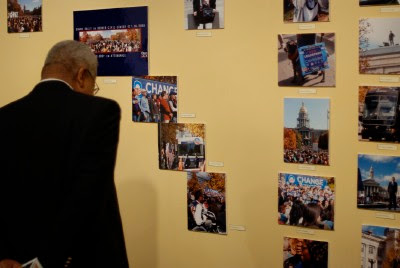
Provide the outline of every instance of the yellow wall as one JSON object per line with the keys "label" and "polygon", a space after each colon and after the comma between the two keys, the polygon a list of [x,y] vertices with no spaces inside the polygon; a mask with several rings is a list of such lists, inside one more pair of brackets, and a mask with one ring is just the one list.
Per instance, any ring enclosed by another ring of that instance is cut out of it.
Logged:
{"label": "yellow wall", "polygon": [[[225,2],[225,30],[212,30],[212,37],[198,38],[195,31],[184,31],[183,26],[184,0],[43,0],[43,33],[31,33],[29,38],[20,38],[19,34],[6,34],[6,0],[0,0],[0,79],[1,83],[0,100],[1,106],[28,93],[39,80],[41,67],[46,53],[55,42],[73,37],[73,10],[97,9],[149,5],[149,54],[150,75],[177,75],[179,80],[179,113],[196,113],[196,119],[179,119],[183,122],[206,123],[207,161],[221,161],[226,165],[222,168],[210,167],[208,171],[227,172],[227,224],[246,225],[245,232],[230,231],[227,236],[188,232],[186,224],[186,173],[158,170],[157,129],[156,124],[133,124],[131,120],[131,77],[116,77],[117,85],[104,84],[104,77],[99,77],[100,95],[117,100],[122,108],[122,117],[119,150],[115,175],[131,267],[165,267],[169,268],[204,267],[234,268],[269,267],[282,267],[282,248],[284,235],[329,241],[329,267],[360,267],[361,224],[373,224],[399,227],[399,220],[377,219],[373,211],[363,211],[356,208],[356,181],[357,153],[399,154],[398,152],[378,151],[376,143],[361,143],[357,141],[358,86],[362,84],[378,85],[379,76],[358,76],[358,18],[364,16],[399,16],[399,13],[381,15],[379,7],[359,8],[358,1],[331,0],[331,23],[316,23],[316,32],[336,32],[336,88],[317,88],[317,94],[307,95],[299,94],[298,88],[278,88],[277,83],[277,33],[311,32],[299,29],[297,24],[283,24],[283,0],[233,0]],[[282,159],[283,113],[283,97],[331,97],[331,167],[317,167],[315,171],[300,171],[297,164],[284,164]],[[298,233],[299,228],[277,225],[277,176],[278,172],[287,172],[336,177],[335,231],[316,230],[314,235]]]}

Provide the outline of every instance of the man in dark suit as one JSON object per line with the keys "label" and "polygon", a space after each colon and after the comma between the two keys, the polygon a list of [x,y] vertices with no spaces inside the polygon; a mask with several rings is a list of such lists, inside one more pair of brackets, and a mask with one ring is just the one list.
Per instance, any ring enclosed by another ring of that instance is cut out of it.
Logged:
{"label": "man in dark suit", "polygon": [[62,41],[54,46],[48,53],[42,72],[42,80],[27,96],[0,108],[0,166],[0,267],[21,267],[19,263],[24,263],[37,257],[44,268],[73,267],[103,267],[122,268],[129,267],[126,252],[113,175],[119,134],[120,108],[115,101],[93,96],[96,90],[95,79],[97,72],[97,58],[85,44],[74,41]]}
{"label": "man in dark suit", "polygon": [[393,207],[395,211],[397,207],[397,192],[398,188],[397,183],[395,180],[395,177],[392,177],[392,181],[390,183],[389,181],[387,192],[388,190],[389,196],[389,210]]}
{"label": "man in dark suit", "polygon": [[193,13],[196,24],[198,25],[201,23],[210,23],[213,21],[214,15],[208,16],[203,16],[203,9],[207,8],[211,8],[215,14],[216,10],[216,0],[193,0]]}

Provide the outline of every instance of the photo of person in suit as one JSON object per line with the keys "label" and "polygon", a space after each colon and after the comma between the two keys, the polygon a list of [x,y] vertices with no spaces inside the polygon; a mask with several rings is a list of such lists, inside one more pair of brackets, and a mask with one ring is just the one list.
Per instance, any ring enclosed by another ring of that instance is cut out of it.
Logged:
{"label": "photo of person in suit", "polygon": [[0,108],[0,121],[2,125],[0,136],[1,155],[0,160],[0,268],[19,267],[24,263],[37,258],[43,267],[105,267],[124,268],[129,267],[114,180],[114,169],[119,136],[120,108],[116,101],[94,96],[98,89],[95,81],[97,73],[97,58],[86,44],[70,40],[56,43],[49,51],[41,73],[41,80],[29,94],[20,99]]}

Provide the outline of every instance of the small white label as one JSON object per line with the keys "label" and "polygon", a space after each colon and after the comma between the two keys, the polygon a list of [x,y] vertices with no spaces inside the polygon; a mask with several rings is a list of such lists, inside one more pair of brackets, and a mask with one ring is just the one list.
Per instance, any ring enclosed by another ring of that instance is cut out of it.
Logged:
{"label": "small white label", "polygon": [[209,164],[209,166],[219,167],[223,167],[224,165],[224,163],[222,162],[216,162],[210,161]]}
{"label": "small white label", "polygon": [[195,114],[187,113],[183,113],[185,114],[181,114],[181,118],[194,118],[197,116]]}
{"label": "small white label", "polygon": [[318,91],[314,88],[302,88],[300,89],[299,90],[299,94],[316,94],[317,92]]}
{"label": "small white label", "polygon": [[382,82],[392,83],[396,83],[400,82],[400,78],[398,77],[380,77],[379,81]]}
{"label": "small white label", "polygon": [[380,213],[376,213],[376,218],[386,219],[395,220],[395,216],[394,214]]}
{"label": "small white label", "polygon": [[380,9],[381,11],[381,13],[385,13],[398,12],[400,11],[400,8],[392,8],[388,7],[384,7]]}
{"label": "small white label", "polygon": [[298,233],[302,234],[315,235],[315,231],[313,230],[304,229],[300,229],[299,228]]}
{"label": "small white label", "polygon": [[379,150],[388,150],[395,151],[397,150],[397,146],[396,145],[386,144],[378,144],[377,147]]}
{"label": "small white label", "polygon": [[299,165],[298,168],[300,170],[308,170],[315,171],[316,169],[316,167],[315,166],[307,165]]}
{"label": "small white label", "polygon": [[117,84],[117,80],[115,79],[104,79],[104,84]]}
{"label": "small white label", "polygon": [[241,225],[235,225],[231,224],[230,226],[229,224],[229,229],[231,230],[242,231],[246,231],[246,227]]}
{"label": "small white label", "polygon": [[30,38],[30,34],[28,33],[22,33],[18,36],[21,38]]}
{"label": "small white label", "polygon": [[315,24],[299,24],[298,28],[301,30],[307,30],[314,29],[316,28]]}
{"label": "small white label", "polygon": [[197,32],[196,35],[198,37],[211,37],[212,35],[212,33],[210,32]]}

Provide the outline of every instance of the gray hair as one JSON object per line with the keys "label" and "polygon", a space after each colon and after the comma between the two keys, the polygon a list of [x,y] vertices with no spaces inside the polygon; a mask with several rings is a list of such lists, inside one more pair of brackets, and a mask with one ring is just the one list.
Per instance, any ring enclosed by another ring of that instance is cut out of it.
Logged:
{"label": "gray hair", "polygon": [[88,69],[91,75],[95,77],[97,76],[97,69],[98,63],[97,58],[91,50],[86,44],[77,41],[71,40],[66,40],[57,43],[52,47],[48,53],[44,64],[44,68],[51,65],[56,64],[62,65],[70,74],[75,75],[78,71],[80,67],[84,67]]}

